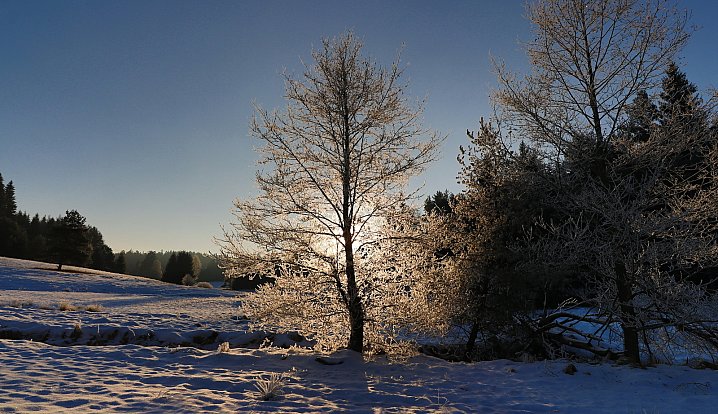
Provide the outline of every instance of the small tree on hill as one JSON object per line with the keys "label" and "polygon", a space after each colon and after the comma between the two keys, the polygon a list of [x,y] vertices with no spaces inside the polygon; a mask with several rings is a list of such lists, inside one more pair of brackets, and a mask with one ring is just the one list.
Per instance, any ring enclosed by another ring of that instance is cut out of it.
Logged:
{"label": "small tree on hill", "polygon": [[85,264],[90,254],[91,248],[87,235],[88,229],[85,223],[86,219],[75,210],[66,211],[66,215],[57,221],[52,231],[52,249],[55,259],[58,264],[58,270],[61,270],[64,264],[76,265],[81,266]]}

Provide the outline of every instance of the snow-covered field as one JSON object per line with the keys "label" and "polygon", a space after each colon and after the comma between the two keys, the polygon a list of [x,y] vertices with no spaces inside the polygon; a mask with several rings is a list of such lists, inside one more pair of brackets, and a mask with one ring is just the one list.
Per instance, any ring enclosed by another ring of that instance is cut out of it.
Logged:
{"label": "snow-covered field", "polygon": [[[308,344],[294,333],[251,332],[237,311],[238,292],[175,286],[143,278],[105,273],[56,272],[46,264],[0,258],[0,339],[0,366],[0,412],[179,412],[348,412],[605,413],[714,413],[718,404],[718,372],[665,365],[644,369],[608,364],[573,363],[578,370],[573,376],[563,372],[569,361],[522,363],[503,360],[471,364],[450,363],[423,355],[404,363],[391,363],[382,358],[367,362],[346,350],[318,363],[316,354],[297,348],[283,348],[299,341],[299,346]],[[261,401],[254,386],[268,379],[271,373],[282,374],[282,395],[271,401]],[[228,353],[216,350],[223,341],[231,344]],[[272,341],[278,347],[259,347]]]}

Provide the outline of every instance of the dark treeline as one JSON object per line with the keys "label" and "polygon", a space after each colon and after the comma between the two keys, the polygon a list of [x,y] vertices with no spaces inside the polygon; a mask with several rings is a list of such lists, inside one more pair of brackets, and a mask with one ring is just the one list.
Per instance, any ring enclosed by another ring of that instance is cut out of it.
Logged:
{"label": "dark treeline", "polygon": [[28,213],[18,210],[13,180],[4,185],[4,179],[0,173],[0,256],[59,263],[59,265],[66,264],[89,267],[93,269],[123,273],[125,270],[123,253],[115,255],[110,247],[105,244],[101,232],[95,227],[86,225],[84,217],[74,210],[68,211],[64,217],[40,217],[38,213],[31,217]]}
{"label": "dark treeline", "polygon": [[[181,283],[182,278],[187,274],[192,274],[196,279],[196,281],[219,281],[224,279],[221,269],[218,268],[216,259],[212,256],[196,252],[186,251],[155,251],[143,252],[131,250],[125,253],[126,268],[128,274],[153,278],[177,283]],[[173,268],[176,260],[180,260],[180,264],[179,268]],[[175,256],[175,260],[170,263],[173,255]],[[178,277],[180,281],[175,281]],[[185,259],[189,256],[189,260]]]}
{"label": "dark treeline", "polygon": [[210,281],[223,280],[223,275],[212,256],[194,252],[154,251],[146,252],[132,251],[115,253],[104,241],[102,233],[95,227],[86,224],[86,219],[75,210],[66,211],[65,216],[57,217],[40,216],[38,213],[31,217],[28,213],[18,210],[14,183],[10,180],[6,185],[0,173],[0,256],[56,263],[60,266],[65,265],[81,266],[99,270],[143,276],[181,284],[185,275],[190,274],[190,278],[184,280],[184,284],[192,284],[198,281]]}

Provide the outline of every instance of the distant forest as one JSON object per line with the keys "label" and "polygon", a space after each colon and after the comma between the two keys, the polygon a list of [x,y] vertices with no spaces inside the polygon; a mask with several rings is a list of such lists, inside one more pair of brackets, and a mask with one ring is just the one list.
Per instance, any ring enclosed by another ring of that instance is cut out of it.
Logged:
{"label": "distant forest", "polygon": [[192,256],[198,258],[201,264],[201,270],[198,277],[199,281],[217,281],[224,280],[223,274],[217,263],[216,259],[212,256],[195,252],[187,252],[163,251],[157,252],[153,251],[147,252],[142,252],[130,250],[124,253],[126,265],[126,273],[133,275],[142,276],[160,279],[165,271],[172,255],[182,253],[188,253]]}
{"label": "distant forest", "polygon": [[[16,190],[12,180],[5,184],[0,173],[0,256],[56,263],[64,261],[68,264],[87,267],[93,269],[161,279],[173,254],[182,253],[193,257],[202,265],[198,277],[198,281],[208,281],[223,280],[223,275],[212,256],[194,252],[143,252],[133,251],[116,253],[106,244],[100,231],[94,226],[86,225],[83,217],[73,210],[68,212],[66,217],[40,217],[38,213],[31,217],[28,213],[18,210],[16,199]],[[80,229],[80,241],[68,246],[68,217],[75,218]],[[72,254],[66,255],[69,247]]]}

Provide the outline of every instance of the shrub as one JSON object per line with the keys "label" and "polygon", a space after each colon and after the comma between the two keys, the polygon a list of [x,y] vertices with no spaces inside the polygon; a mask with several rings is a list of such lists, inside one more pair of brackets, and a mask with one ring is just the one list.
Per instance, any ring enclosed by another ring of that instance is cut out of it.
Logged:
{"label": "shrub", "polygon": [[63,302],[58,305],[58,309],[62,311],[73,311],[77,310],[77,307],[76,306],[71,304],[68,302]]}
{"label": "shrub", "polygon": [[283,374],[275,373],[271,373],[269,378],[259,378],[255,385],[257,398],[262,401],[271,401],[276,399],[282,395],[283,393],[282,389],[286,383],[286,381]]}
{"label": "shrub", "polygon": [[220,353],[226,353],[230,351],[230,346],[229,342],[222,342],[218,347],[217,352]]}
{"label": "shrub", "polygon": [[197,278],[194,276],[190,274],[186,274],[182,279],[181,284],[185,286],[192,286],[196,284]]}
{"label": "shrub", "polygon": [[195,287],[204,288],[210,289],[213,288],[212,284],[208,282],[200,282],[194,285]]}
{"label": "shrub", "polygon": [[102,305],[98,304],[93,304],[85,307],[85,310],[89,312],[100,312],[104,310],[104,308]]}

